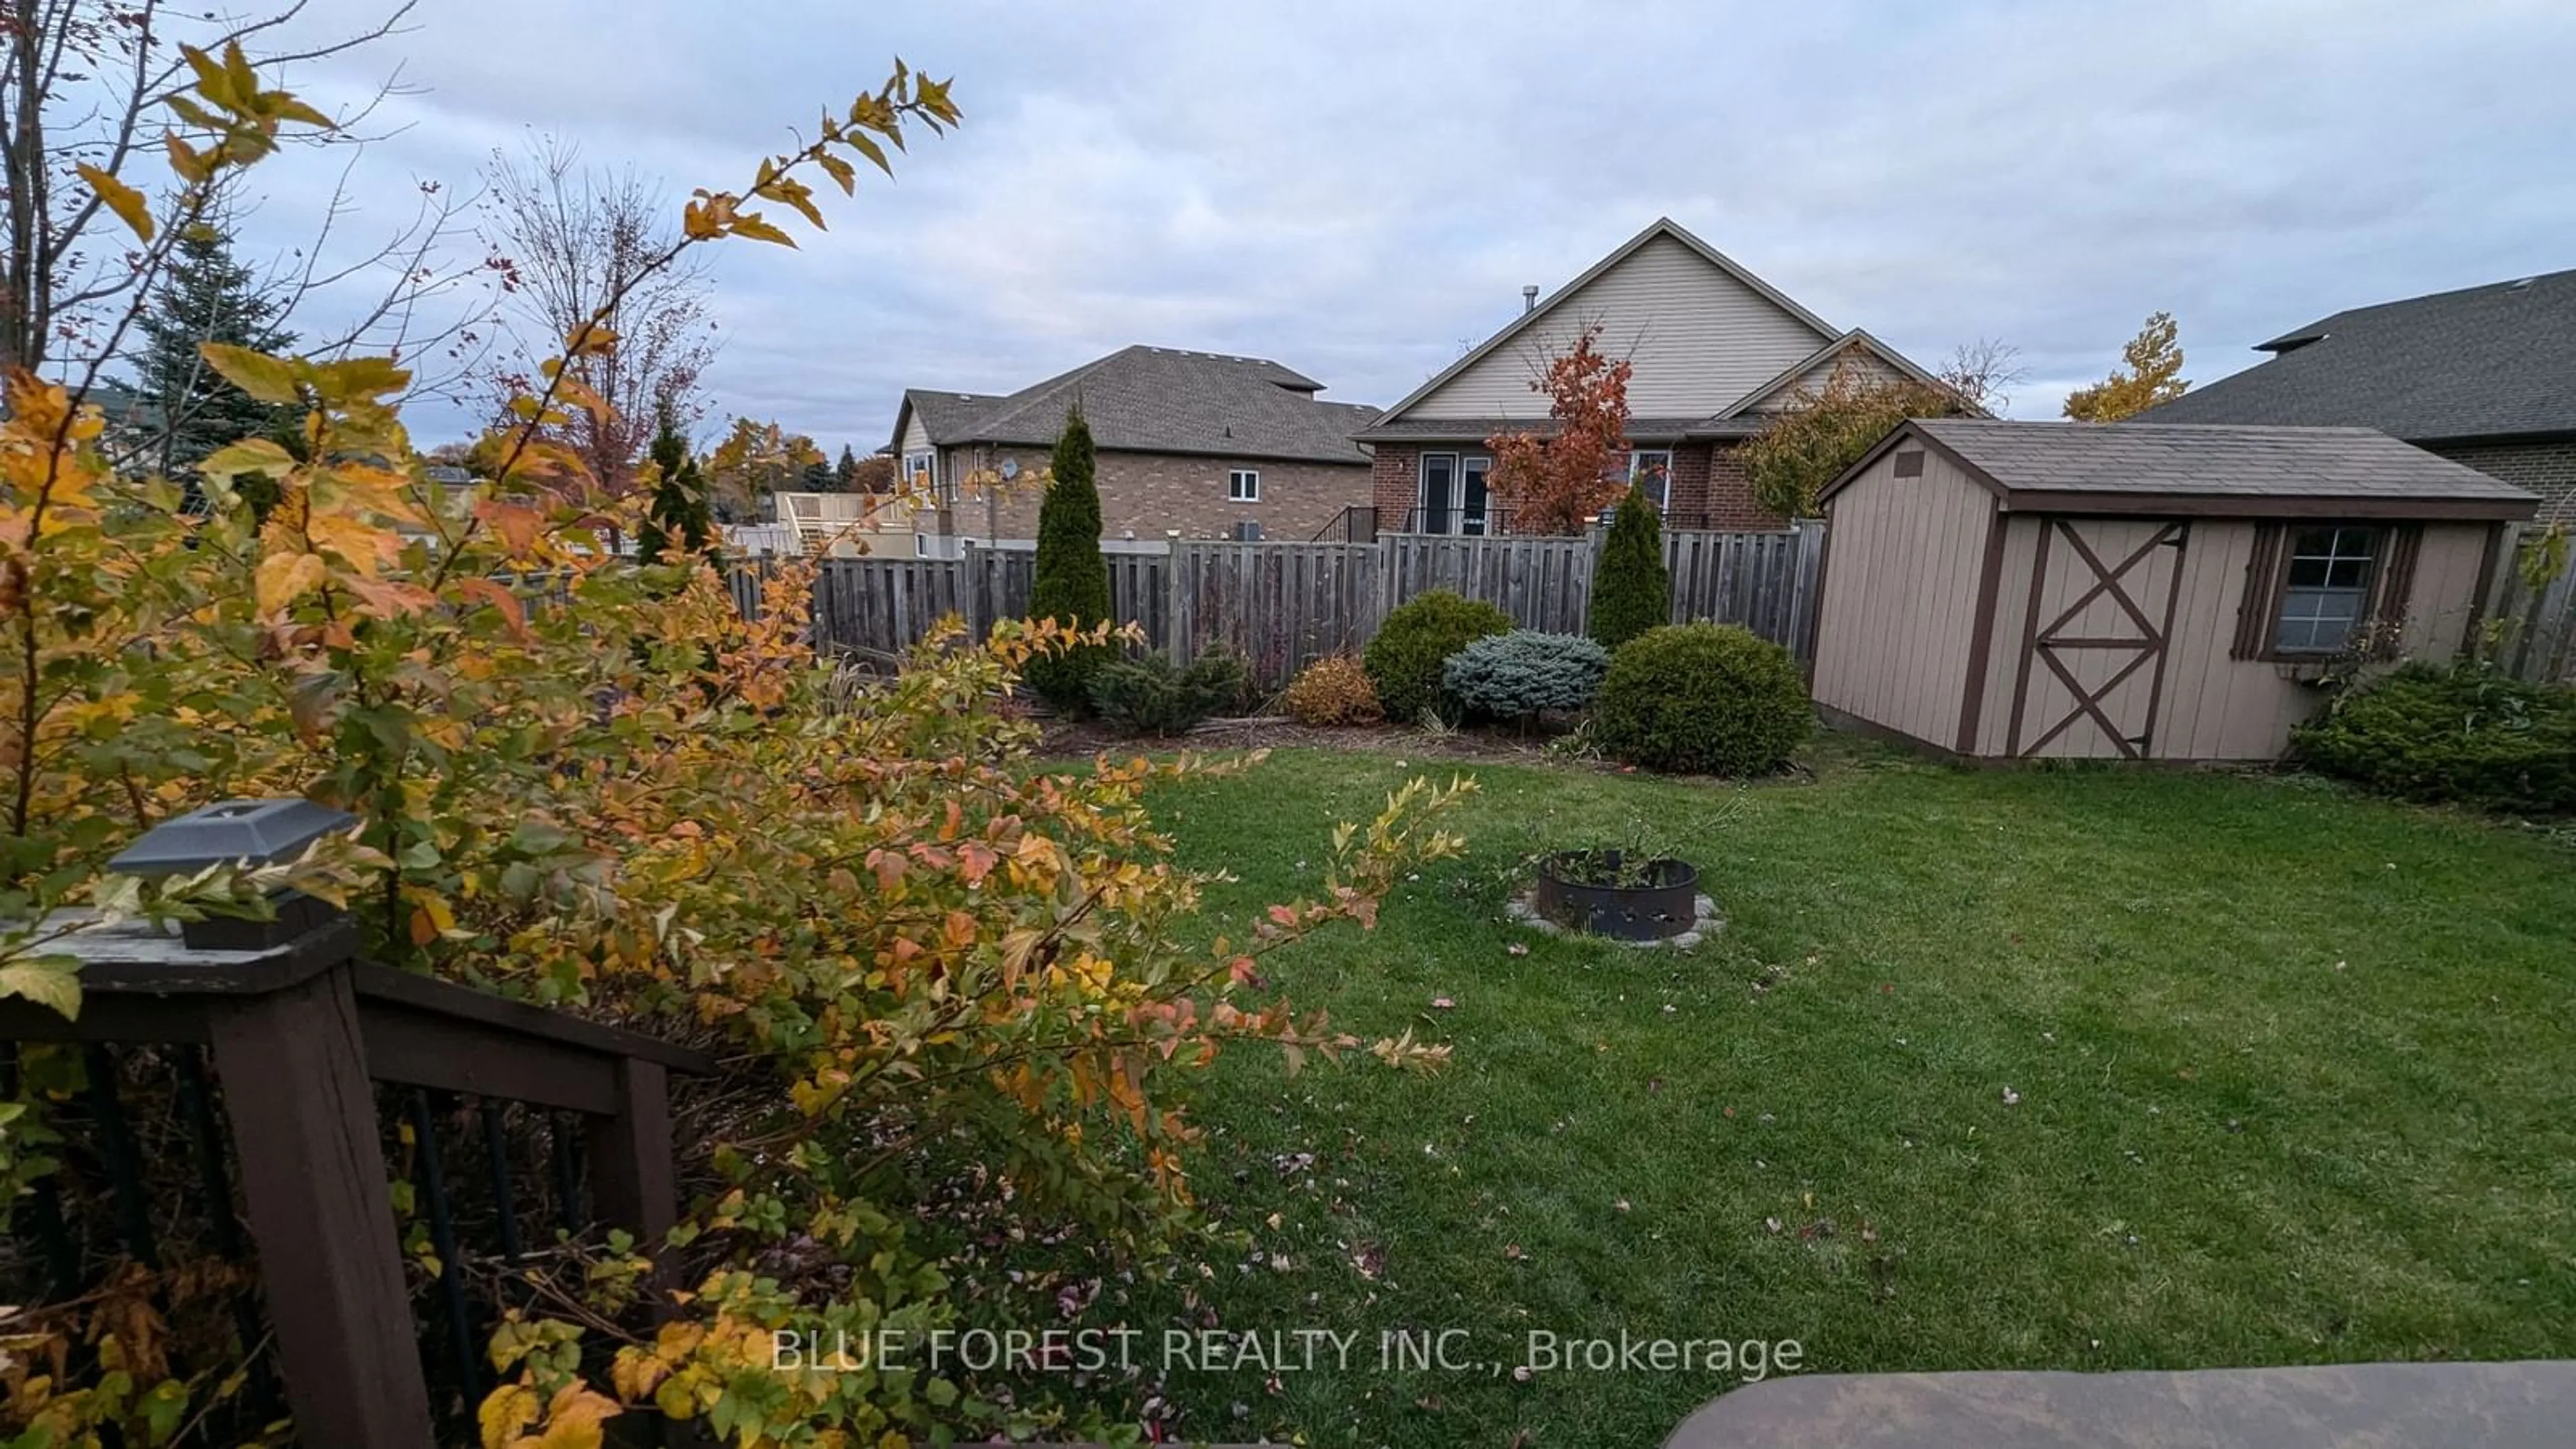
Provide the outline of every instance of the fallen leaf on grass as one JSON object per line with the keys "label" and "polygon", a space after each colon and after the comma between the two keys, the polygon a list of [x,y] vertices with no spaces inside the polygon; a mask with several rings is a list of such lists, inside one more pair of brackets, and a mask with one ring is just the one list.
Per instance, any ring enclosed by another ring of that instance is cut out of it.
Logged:
{"label": "fallen leaf on grass", "polygon": [[1452,1009],[1455,1004],[1453,998],[1445,996],[1433,997],[1430,1004],[1433,1008],[1443,1010]]}
{"label": "fallen leaf on grass", "polygon": [[2021,1095],[2011,1087],[2007,1086],[2002,1089],[2002,1100],[2005,1105],[2017,1105],[2021,1099]]}

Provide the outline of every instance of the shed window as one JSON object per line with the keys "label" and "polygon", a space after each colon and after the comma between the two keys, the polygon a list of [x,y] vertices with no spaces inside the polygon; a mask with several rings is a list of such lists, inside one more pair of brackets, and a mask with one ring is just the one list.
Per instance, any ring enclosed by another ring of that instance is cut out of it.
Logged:
{"label": "shed window", "polygon": [[2343,526],[2294,529],[2288,571],[2282,590],[2274,646],[2282,654],[2328,654],[2345,649],[2368,612],[2383,535],[2380,528]]}
{"label": "shed window", "polygon": [[1247,469],[1234,469],[1229,472],[1228,487],[1229,500],[1238,503],[1257,503],[1260,498],[1260,476],[1257,470]]}

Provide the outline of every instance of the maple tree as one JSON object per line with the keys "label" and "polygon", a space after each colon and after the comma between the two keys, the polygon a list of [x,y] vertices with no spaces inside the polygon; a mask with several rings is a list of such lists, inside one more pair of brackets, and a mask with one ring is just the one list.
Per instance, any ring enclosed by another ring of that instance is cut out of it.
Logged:
{"label": "maple tree", "polygon": [[2105,380],[2076,390],[2066,398],[2062,414],[2069,419],[2094,422],[2114,422],[2129,418],[2156,405],[2181,397],[2191,384],[2179,375],[2185,360],[2178,342],[2178,324],[2168,312],[2153,313],[2136,336],[2122,350],[2125,371],[2116,368]]}
{"label": "maple tree", "polygon": [[1627,488],[1627,387],[1633,368],[1627,360],[1608,358],[1598,348],[1601,327],[1595,323],[1546,363],[1529,385],[1548,396],[1553,430],[1509,430],[1486,439],[1494,459],[1488,482],[1492,493],[1508,511],[1509,526],[1515,533],[1578,534]]}
{"label": "maple tree", "polygon": [[[408,466],[404,368],[384,357],[319,361],[209,343],[204,360],[247,396],[301,413],[300,448],[241,438],[202,460],[203,511],[166,480],[119,478],[100,451],[101,417],[78,388],[9,370],[0,476],[0,994],[78,1013],[79,966],[54,948],[64,907],[158,919],[257,910],[288,885],[348,909],[367,956],[566,1011],[725,1039],[722,1113],[681,1127],[684,1180],[715,1182],[665,1240],[578,1239],[509,1270],[525,1289],[488,1344],[498,1382],[477,1415],[485,1449],[597,1449],[616,1416],[643,1404],[743,1445],[839,1446],[995,1432],[1000,1412],[954,1376],[776,1372],[773,1333],[941,1329],[966,1311],[933,1226],[940,1163],[969,1162],[1017,1218],[1080,1225],[1094,1242],[1144,1247],[1190,1222],[1190,1081],[1230,1042],[1265,1041],[1299,1062],[1362,1045],[1266,991],[1260,958],[1332,924],[1370,925],[1394,880],[1460,847],[1437,817],[1468,785],[1407,784],[1369,822],[1336,832],[1316,892],[1200,949],[1176,941],[1209,879],[1177,867],[1144,802],[1156,783],[1234,765],[1186,759],[1042,768],[1008,698],[1031,659],[1108,643],[1109,629],[1002,623],[982,645],[942,632],[891,679],[853,683],[806,643],[812,566],[779,567],[749,620],[703,555],[638,566],[604,544],[647,523],[646,498],[600,477],[566,436],[572,414],[612,408],[568,362],[616,348],[608,296],[471,453],[487,477],[462,515],[440,509]],[[161,1326],[224,1284],[131,1263],[82,1301],[11,1310],[0,1429],[35,1443],[158,1442],[241,1388],[248,1345],[222,1337],[173,1353]],[[823,225],[809,175],[849,190],[911,130],[957,123],[947,86],[902,67],[734,191],[696,191],[662,260],[728,237],[794,245],[773,207]],[[88,178],[154,269],[209,184],[323,118],[260,80],[238,48],[190,59],[200,78],[165,147],[179,185],[159,211],[107,170]],[[115,846],[170,815],[222,798],[287,794],[347,807],[363,822],[290,862],[147,884],[106,870]],[[0,1208],[50,1171],[44,1082],[79,1073],[77,1051],[28,1043],[0,1108]],[[1435,1066],[1447,1052],[1403,1036],[1366,1048],[1392,1066]],[[277,486],[263,513],[236,486],[255,474]],[[77,1343],[90,1376],[56,1373]]]}

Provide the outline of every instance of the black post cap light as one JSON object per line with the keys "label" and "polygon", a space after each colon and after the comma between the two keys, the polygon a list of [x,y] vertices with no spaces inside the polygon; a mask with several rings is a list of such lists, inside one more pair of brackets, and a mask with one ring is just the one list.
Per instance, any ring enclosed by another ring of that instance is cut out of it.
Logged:
{"label": "black post cap light", "polygon": [[[297,857],[316,840],[355,825],[357,816],[302,798],[227,800],[203,807],[154,826],[109,862],[110,870],[138,876],[184,875],[223,863],[272,864]],[[182,923],[182,940],[191,948],[213,950],[261,950],[286,943],[333,919],[339,913],[327,903],[289,889],[274,896],[275,919],[210,918]]]}

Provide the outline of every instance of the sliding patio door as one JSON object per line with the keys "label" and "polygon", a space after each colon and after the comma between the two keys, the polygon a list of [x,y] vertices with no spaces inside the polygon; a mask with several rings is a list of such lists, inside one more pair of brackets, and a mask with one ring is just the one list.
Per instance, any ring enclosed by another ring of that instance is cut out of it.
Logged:
{"label": "sliding patio door", "polygon": [[1487,457],[1428,452],[1421,457],[1420,501],[1415,520],[1417,530],[1424,533],[1482,535],[1490,530],[1487,481],[1491,461]]}

